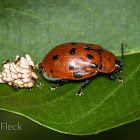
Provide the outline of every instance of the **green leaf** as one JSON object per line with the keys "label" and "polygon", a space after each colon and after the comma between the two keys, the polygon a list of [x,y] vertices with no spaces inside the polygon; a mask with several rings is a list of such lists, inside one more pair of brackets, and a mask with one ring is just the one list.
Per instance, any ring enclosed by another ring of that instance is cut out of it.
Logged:
{"label": "green leaf", "polygon": [[73,81],[50,92],[49,87],[57,83],[49,82],[39,73],[39,81],[45,85],[41,88],[36,86],[31,89],[21,89],[17,92],[6,84],[0,84],[0,109],[23,115],[44,126],[60,132],[79,135],[94,134],[136,120],[140,119],[140,92],[139,88],[140,84],[140,47],[139,49],[140,39],[139,29],[140,22],[139,18],[140,12],[140,4],[138,0],[129,1],[125,0],[117,1],[108,0],[106,1],[102,0],[98,1],[94,0],[56,0],[43,0],[38,2],[37,0],[22,0],[24,1],[16,0],[0,0],[0,63],[8,59],[13,60],[17,54],[23,56],[28,53],[33,59],[35,63],[41,62],[45,55],[55,46],[67,42],[82,42],[98,44],[116,54],[121,54],[121,44],[124,43],[125,49],[125,62],[123,68],[123,72],[115,76],[124,77],[125,81],[121,83],[117,81],[112,81],[101,74],[94,76],[92,82],[83,91],[82,96],[77,96],[75,95],[79,88],[83,85],[84,81]]}

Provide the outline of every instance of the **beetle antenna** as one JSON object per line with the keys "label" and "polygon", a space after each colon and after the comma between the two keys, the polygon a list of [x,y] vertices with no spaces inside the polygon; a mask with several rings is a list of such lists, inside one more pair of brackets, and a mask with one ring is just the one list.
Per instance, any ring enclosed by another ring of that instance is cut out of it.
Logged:
{"label": "beetle antenna", "polygon": [[123,65],[124,61],[124,45],[122,43],[122,58],[121,65]]}

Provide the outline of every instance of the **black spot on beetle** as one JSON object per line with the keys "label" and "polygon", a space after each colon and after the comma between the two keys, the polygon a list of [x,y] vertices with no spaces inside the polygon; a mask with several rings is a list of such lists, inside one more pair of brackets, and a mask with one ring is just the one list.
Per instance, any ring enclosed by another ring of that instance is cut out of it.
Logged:
{"label": "black spot on beetle", "polygon": [[53,70],[51,68],[50,72],[53,73]]}
{"label": "black spot on beetle", "polygon": [[60,55],[55,55],[55,57],[54,55],[52,59],[54,60],[58,59],[58,56]]}
{"label": "black spot on beetle", "polygon": [[96,51],[100,56],[100,54],[99,50],[96,50]]}
{"label": "black spot on beetle", "polygon": [[97,68],[99,66],[93,63],[91,63],[88,65],[92,68]]}
{"label": "black spot on beetle", "polygon": [[88,59],[94,59],[94,57],[92,55],[88,54],[87,55]]}
{"label": "black spot on beetle", "polygon": [[82,75],[78,72],[73,72],[75,78],[82,78]]}
{"label": "black spot on beetle", "polygon": [[112,59],[108,58],[109,61],[112,61],[110,60]]}
{"label": "black spot on beetle", "polygon": [[69,66],[69,70],[73,70],[74,68],[74,67],[70,62]]}
{"label": "black spot on beetle", "polygon": [[73,48],[69,51],[70,56],[71,55],[75,55],[75,50],[77,49]]}
{"label": "black spot on beetle", "polygon": [[71,45],[76,45],[78,43],[74,42],[71,42]]}
{"label": "black spot on beetle", "polygon": [[84,46],[85,49],[88,50],[94,50],[92,48],[88,46]]}

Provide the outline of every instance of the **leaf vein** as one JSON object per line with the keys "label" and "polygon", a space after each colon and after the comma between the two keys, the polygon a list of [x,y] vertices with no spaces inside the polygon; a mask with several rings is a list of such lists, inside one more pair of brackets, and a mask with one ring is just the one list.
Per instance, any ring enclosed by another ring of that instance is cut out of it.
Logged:
{"label": "leaf vein", "polygon": [[[108,22],[101,16],[95,11],[88,6],[87,4],[80,2],[78,1],[80,0],[73,0],[77,2],[76,3],[80,5],[96,16],[99,20],[111,29],[111,31],[115,33],[119,38],[125,42],[126,42],[126,44],[128,44],[125,37],[121,34]],[[130,52],[131,50],[131,48],[127,45],[128,49],[129,49]]]}
{"label": "leaf vein", "polygon": [[37,15],[34,15],[30,13],[24,11],[20,11],[16,9],[5,7],[7,8],[3,8],[10,11],[13,11],[19,14],[28,16],[29,17],[33,19],[37,19],[38,20],[46,23],[52,26],[53,26],[58,30],[60,30],[68,34],[74,38],[78,38],[79,37],[75,36],[75,33],[71,33],[70,31],[65,31],[67,30],[63,28],[65,27],[61,27],[61,26],[54,23],[50,21],[49,21],[46,19]]}

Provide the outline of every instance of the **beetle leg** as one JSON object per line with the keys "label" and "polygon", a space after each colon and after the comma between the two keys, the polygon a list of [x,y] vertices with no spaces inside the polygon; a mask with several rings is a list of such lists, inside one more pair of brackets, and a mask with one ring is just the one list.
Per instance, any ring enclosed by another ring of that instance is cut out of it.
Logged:
{"label": "beetle leg", "polygon": [[83,86],[82,84],[82,86],[76,94],[77,95],[81,95],[82,94],[82,90],[90,83],[90,79],[92,78],[88,78],[84,84]]}
{"label": "beetle leg", "polygon": [[112,73],[116,74],[114,73],[119,73],[123,71],[122,68],[118,68],[120,69],[117,69]]}
{"label": "beetle leg", "polygon": [[51,90],[54,90],[59,87],[63,85],[69,81],[70,80],[64,79],[61,83],[55,86],[50,87]]}
{"label": "beetle leg", "polygon": [[108,77],[112,80],[117,80],[123,82],[124,80],[124,78],[119,78],[114,76],[110,74],[107,74]]}

